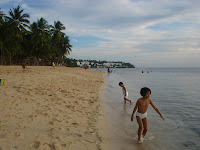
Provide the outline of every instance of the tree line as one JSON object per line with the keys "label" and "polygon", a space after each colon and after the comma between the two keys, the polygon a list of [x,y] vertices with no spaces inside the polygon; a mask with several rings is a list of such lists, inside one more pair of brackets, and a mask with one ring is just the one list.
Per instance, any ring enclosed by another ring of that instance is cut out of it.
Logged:
{"label": "tree line", "polygon": [[54,21],[54,25],[49,25],[47,21],[43,18],[39,18],[36,22],[30,23],[30,14],[24,13],[24,9],[21,9],[19,5],[18,7],[10,9],[8,15],[4,14],[0,7],[0,65],[19,65],[28,60],[30,65],[47,65],[51,63],[51,61],[56,61],[54,62],[62,63],[66,57],[72,50],[72,46],[70,43],[69,37],[64,33],[65,27],[60,21]]}
{"label": "tree line", "polygon": [[132,64],[127,62],[117,61],[113,61],[99,60],[86,60],[78,59],[80,60],[75,60],[77,61],[81,63],[81,64],[85,62],[89,62],[89,65],[91,65],[91,67],[97,67],[98,65],[98,64],[102,65],[106,65],[105,66],[109,64],[110,64],[110,66],[118,68],[134,68],[136,67]]}

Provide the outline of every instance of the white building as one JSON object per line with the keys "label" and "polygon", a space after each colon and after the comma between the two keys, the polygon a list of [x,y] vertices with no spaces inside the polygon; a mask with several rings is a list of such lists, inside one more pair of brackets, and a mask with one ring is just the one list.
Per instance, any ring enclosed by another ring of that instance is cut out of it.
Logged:
{"label": "white building", "polygon": [[81,66],[81,64],[78,60],[77,62],[77,66]]}

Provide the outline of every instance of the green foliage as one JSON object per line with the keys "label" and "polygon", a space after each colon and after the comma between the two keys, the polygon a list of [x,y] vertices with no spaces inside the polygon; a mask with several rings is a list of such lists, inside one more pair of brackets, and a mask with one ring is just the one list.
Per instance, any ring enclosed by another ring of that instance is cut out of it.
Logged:
{"label": "green foliage", "polygon": [[67,67],[77,67],[77,60],[76,59],[72,59],[65,57],[64,59],[64,63],[65,63]]}
{"label": "green foliage", "polygon": [[123,61],[122,66],[126,66],[128,68],[135,68],[135,66],[130,63],[124,63]]}
{"label": "green foliage", "polygon": [[0,44],[0,63],[3,65],[12,64],[16,64],[16,62],[21,62],[18,60],[27,60],[27,58],[37,62],[37,63],[42,60],[49,63],[53,60],[54,61],[60,63],[64,61],[65,55],[69,55],[72,50],[72,46],[70,43],[69,37],[61,30],[65,30],[65,26],[59,21],[54,21],[54,25],[49,25],[47,21],[43,18],[38,19],[36,22],[30,23],[29,18],[30,18],[29,14],[24,13],[24,10],[19,7],[10,9],[9,14],[6,16],[0,8]]}

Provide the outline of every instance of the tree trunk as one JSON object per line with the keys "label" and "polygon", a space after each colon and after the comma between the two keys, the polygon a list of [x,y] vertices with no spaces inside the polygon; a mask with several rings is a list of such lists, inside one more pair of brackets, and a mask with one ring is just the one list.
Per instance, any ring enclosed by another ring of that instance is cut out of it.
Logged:
{"label": "tree trunk", "polygon": [[3,49],[1,47],[1,65],[3,65]]}
{"label": "tree trunk", "polygon": [[18,57],[17,55],[15,58],[15,65],[17,65]]}
{"label": "tree trunk", "polygon": [[3,61],[2,65],[5,65],[5,58],[4,53],[3,51],[2,63]]}
{"label": "tree trunk", "polygon": [[12,56],[10,52],[10,66],[12,63]]}

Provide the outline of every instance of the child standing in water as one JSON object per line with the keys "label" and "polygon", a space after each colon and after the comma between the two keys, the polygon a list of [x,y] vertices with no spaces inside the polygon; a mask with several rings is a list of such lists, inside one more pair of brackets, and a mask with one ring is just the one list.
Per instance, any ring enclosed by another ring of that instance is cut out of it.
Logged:
{"label": "child standing in water", "polygon": [[[138,131],[138,143],[142,143],[143,141],[143,139],[146,134],[148,125],[147,118],[147,110],[150,103],[151,105],[160,116],[163,120],[165,120],[158,109],[149,98],[151,94],[151,90],[149,88],[145,87],[141,89],[140,93],[142,96],[142,98],[138,99],[135,106],[132,114],[131,121],[133,121],[133,116],[135,112],[136,112],[136,116],[137,122],[139,126]],[[137,110],[137,113],[136,111]],[[142,136],[144,137],[141,137]]]}
{"label": "child standing in water", "polygon": [[129,101],[131,104],[131,100],[128,99],[128,90],[127,92],[126,88],[122,82],[119,82],[119,86],[122,87],[123,94],[124,96],[124,101],[126,105],[126,101]]}

